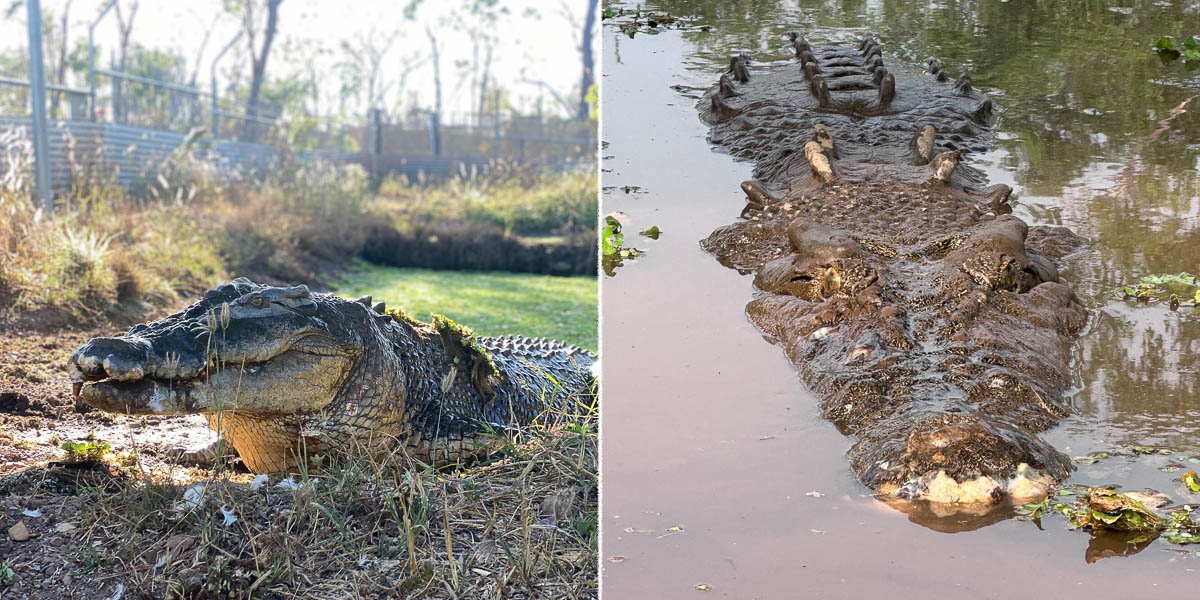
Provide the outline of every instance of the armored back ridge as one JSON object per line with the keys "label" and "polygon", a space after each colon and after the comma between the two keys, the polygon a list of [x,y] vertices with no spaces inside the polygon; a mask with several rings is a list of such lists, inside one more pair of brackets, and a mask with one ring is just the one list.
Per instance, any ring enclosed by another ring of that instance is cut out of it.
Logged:
{"label": "armored back ridge", "polygon": [[697,104],[703,120],[711,126],[710,141],[755,164],[755,180],[741,183],[749,199],[742,220],[714,231],[701,245],[725,265],[753,275],[759,293],[746,309],[752,322],[778,341],[819,399],[821,414],[856,439],[849,454],[852,469],[864,484],[884,494],[948,503],[989,503],[1007,497],[1018,501],[1043,495],[1071,470],[1068,459],[1035,435],[1068,415],[1064,395],[1072,383],[1070,346],[1088,318],[1083,304],[1059,278],[1057,262],[1085,241],[1064,228],[1032,227],[1010,214],[1008,185],[987,186],[985,176],[962,162],[972,152],[987,150],[996,108],[963,74],[954,81],[933,58],[922,73],[884,62],[881,45],[868,37],[855,48],[819,48],[792,33],[796,62],[752,69],[745,55],[734,57],[731,72],[745,72],[744,81],[724,76]]}
{"label": "armored back ridge", "polygon": [[[594,401],[593,353],[558,342],[514,336],[484,338],[439,316],[427,326],[366,297],[353,302],[326,294],[311,294],[307,287],[269,287],[239,279],[206,293],[203,299],[184,310],[156,322],[139,325],[120,337],[91,339],[71,356],[67,367],[84,402],[107,411],[132,414],[204,413],[252,471],[277,472],[293,469],[303,456],[362,447],[373,453],[396,452],[397,442],[418,459],[446,462],[487,454],[496,440],[491,430],[526,427],[549,412],[577,415]],[[188,461],[212,459],[216,444],[184,454]]]}

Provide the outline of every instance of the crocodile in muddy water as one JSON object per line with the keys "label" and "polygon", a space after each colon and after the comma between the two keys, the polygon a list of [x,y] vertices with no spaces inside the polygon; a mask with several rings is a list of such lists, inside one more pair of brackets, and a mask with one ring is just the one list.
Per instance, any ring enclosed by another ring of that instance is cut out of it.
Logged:
{"label": "crocodile in muddy water", "polygon": [[[493,431],[527,426],[540,419],[577,414],[594,400],[592,368],[596,358],[592,353],[558,342],[514,336],[482,338],[440,316],[427,326],[366,297],[353,302],[327,294],[311,294],[307,287],[267,287],[240,278],[206,293],[202,300],[162,320],[136,326],[122,336],[94,338],[77,350],[67,364],[77,392],[87,404],[110,412],[134,414],[203,413],[253,472],[283,472],[297,467],[297,457],[364,448],[375,454],[404,450],[415,458],[444,462],[487,454],[497,438]],[[188,460],[212,458],[219,444],[185,453]]]}
{"label": "crocodile in muddy water", "polygon": [[880,44],[868,37],[855,47],[813,47],[800,35],[790,34],[795,60],[758,66],[741,53],[699,103],[702,119],[711,126],[710,140],[734,156],[755,162],[754,179],[741,184],[749,200],[740,220],[715,231],[701,244],[725,265],[753,275],[757,293],[746,309],[751,320],[780,344],[819,399],[820,413],[855,439],[848,458],[860,481],[882,494],[942,503],[989,503],[1037,498],[1070,473],[1069,460],[1037,436],[1068,414],[1064,395],[1072,385],[1071,344],[1087,321],[1086,307],[1059,278],[1057,262],[1085,242],[1065,228],[1031,227],[1010,213],[1008,185],[988,186],[982,173],[963,163],[969,153],[987,150],[995,111],[992,101],[974,89],[967,74],[952,79],[933,58],[923,71],[885,64]]}

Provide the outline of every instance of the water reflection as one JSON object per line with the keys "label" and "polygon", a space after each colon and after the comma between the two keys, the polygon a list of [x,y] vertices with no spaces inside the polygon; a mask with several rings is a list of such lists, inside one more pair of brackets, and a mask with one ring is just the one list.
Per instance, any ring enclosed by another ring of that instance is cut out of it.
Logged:
{"label": "water reflection", "polygon": [[1012,184],[1020,200],[1016,213],[1032,223],[1064,225],[1093,240],[1090,250],[1074,259],[1064,273],[1084,301],[1098,313],[1098,324],[1080,343],[1079,366],[1081,390],[1074,403],[1079,415],[1065,426],[1077,448],[1105,449],[1119,443],[1153,443],[1200,455],[1200,315],[1188,305],[1173,313],[1164,305],[1129,305],[1112,293],[1148,273],[1200,271],[1200,103],[1200,72],[1187,70],[1181,61],[1164,64],[1149,48],[1162,35],[1184,36],[1200,32],[1200,4],[1193,2],[1131,2],[1020,0],[1000,2],[890,0],[823,2],[661,0],[653,7],[678,15],[695,16],[713,29],[682,34],[693,48],[685,67],[707,73],[715,72],[735,49],[748,51],[759,61],[788,58],[784,34],[797,30],[815,42],[846,42],[870,31],[903,60],[914,63],[936,55],[951,72],[969,71],[976,86],[994,97],[1003,110],[996,138],[997,151],[970,159],[986,167],[993,181]]}

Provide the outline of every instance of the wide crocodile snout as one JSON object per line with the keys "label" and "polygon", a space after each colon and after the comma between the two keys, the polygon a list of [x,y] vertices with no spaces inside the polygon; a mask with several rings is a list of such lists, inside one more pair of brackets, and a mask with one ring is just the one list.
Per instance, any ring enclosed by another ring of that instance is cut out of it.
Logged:
{"label": "wide crocodile snout", "polygon": [[92,339],[74,352],[68,361],[67,368],[74,382],[95,381],[110,378],[120,381],[136,381],[145,376],[152,350],[150,341],[139,337],[99,337]]}

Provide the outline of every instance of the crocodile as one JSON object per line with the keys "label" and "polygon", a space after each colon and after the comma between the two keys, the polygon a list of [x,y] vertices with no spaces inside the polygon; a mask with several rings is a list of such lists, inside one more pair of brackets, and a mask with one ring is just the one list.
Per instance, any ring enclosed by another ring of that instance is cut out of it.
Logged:
{"label": "crocodile", "polygon": [[817,399],[821,415],[854,439],[847,457],[859,481],[885,498],[950,505],[999,505],[1041,498],[1072,470],[1068,458],[1037,435],[1068,415],[1074,378],[1071,345],[1089,319],[1086,307],[1058,275],[1064,258],[1083,247],[1087,241],[1063,227],[1031,226],[1012,214],[1010,186],[988,184],[985,174],[966,163],[970,154],[988,150],[998,108],[975,88],[967,74],[954,78],[933,58],[921,69],[883,61],[882,45],[869,35],[855,46],[813,46],[800,34],[790,33],[789,59],[759,65],[740,53],[696,104],[702,120],[710,127],[709,140],[736,158],[754,161],[753,179],[740,184],[748,200],[737,222],[716,229],[701,245],[724,265],[754,276],[755,295],[746,308],[748,317],[772,341],[781,346]]}
{"label": "crocodile", "polygon": [[306,286],[272,287],[239,278],[206,292],[201,300],[163,319],[135,326],[122,336],[93,338],[73,353],[66,364],[77,396],[93,407],[120,414],[203,414],[220,435],[212,445],[183,453],[184,460],[210,458],[223,446],[231,446],[249,470],[261,473],[293,471],[309,456],[363,450],[371,454],[404,452],[417,459],[439,464],[481,457],[504,438],[496,432],[520,432],[535,424],[551,425],[553,419],[577,417],[594,406],[594,353],[561,342],[515,336],[481,337],[437,314],[429,325],[364,297],[355,301],[311,292]]}

